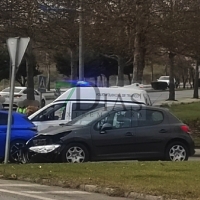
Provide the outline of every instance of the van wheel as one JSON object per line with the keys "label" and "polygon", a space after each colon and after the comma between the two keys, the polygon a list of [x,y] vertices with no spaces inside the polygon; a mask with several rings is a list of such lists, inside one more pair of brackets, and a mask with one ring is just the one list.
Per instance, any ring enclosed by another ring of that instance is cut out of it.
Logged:
{"label": "van wheel", "polygon": [[23,148],[26,144],[27,143],[23,140],[16,140],[12,142],[11,143],[10,147],[9,160],[11,162],[15,162],[13,163],[19,162],[20,151],[22,147]]}
{"label": "van wheel", "polygon": [[167,146],[166,151],[165,159],[168,161],[187,161],[188,159],[189,154],[188,153],[188,148],[181,142],[173,142],[171,143]]}
{"label": "van wheel", "polygon": [[78,144],[71,144],[69,145],[63,150],[62,155],[62,160],[63,162],[74,163],[80,163],[87,162],[89,159],[89,153],[87,149],[84,145],[80,144],[76,143]]}

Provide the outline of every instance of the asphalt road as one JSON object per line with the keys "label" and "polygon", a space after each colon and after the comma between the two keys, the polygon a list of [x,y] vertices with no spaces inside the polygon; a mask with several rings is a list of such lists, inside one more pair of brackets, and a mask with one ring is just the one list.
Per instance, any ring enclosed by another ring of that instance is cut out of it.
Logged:
{"label": "asphalt road", "polygon": [[124,198],[110,197],[102,194],[92,193],[64,188],[58,187],[48,186],[36,184],[20,181],[4,180],[0,180],[0,200],[106,200],[127,200],[127,198]]}
{"label": "asphalt road", "polygon": [[[169,96],[169,91],[160,91],[156,92],[156,91],[151,92],[147,90],[147,91],[149,95],[153,105],[158,104],[159,104],[159,102],[167,100]],[[175,96],[176,100],[179,100],[187,98],[192,98],[193,96],[193,90],[184,90],[180,91],[176,91],[175,93]],[[199,92],[200,94],[200,89]]]}

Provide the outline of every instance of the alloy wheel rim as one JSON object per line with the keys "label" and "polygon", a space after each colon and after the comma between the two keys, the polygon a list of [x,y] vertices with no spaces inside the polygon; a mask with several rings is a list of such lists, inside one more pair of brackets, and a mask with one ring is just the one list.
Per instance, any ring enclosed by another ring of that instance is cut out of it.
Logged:
{"label": "alloy wheel rim", "polygon": [[184,161],[186,158],[186,151],[184,147],[180,145],[176,145],[172,146],[169,152],[169,156],[171,161]]}
{"label": "alloy wheel rim", "polygon": [[82,148],[78,147],[74,146],[76,147],[73,147],[69,148],[66,154],[66,156],[67,162],[72,163],[80,163],[84,162],[85,158],[85,153]]}
{"label": "alloy wheel rim", "polygon": [[15,161],[19,161],[19,156],[20,156],[19,152],[22,147],[24,147],[24,143],[22,142],[18,142],[14,144],[13,144],[10,149],[10,157],[13,161],[17,162]]}

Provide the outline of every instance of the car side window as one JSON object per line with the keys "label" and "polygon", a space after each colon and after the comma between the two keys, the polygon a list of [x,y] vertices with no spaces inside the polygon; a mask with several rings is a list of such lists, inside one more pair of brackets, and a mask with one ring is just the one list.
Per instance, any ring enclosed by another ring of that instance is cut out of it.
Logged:
{"label": "car side window", "polygon": [[[7,125],[8,119],[8,114],[4,113],[0,113],[0,125]],[[13,119],[12,120],[13,122]]]}
{"label": "car side window", "polygon": [[162,112],[161,111],[151,110],[142,110],[138,112],[139,116],[138,115],[138,120],[139,126],[148,126],[157,125],[163,122],[164,118],[164,116]]}
{"label": "car side window", "polygon": [[105,117],[98,122],[96,123],[95,128],[97,130],[101,130],[101,129],[105,123],[109,123],[112,127],[112,129],[129,128],[132,126],[131,121],[131,115],[132,115],[131,111],[116,111],[118,112],[114,112]]}
{"label": "car side window", "polygon": [[66,111],[66,103],[62,103],[64,104],[56,104],[49,107],[44,110],[32,119],[32,121],[46,121],[59,120],[63,120],[65,119]]}

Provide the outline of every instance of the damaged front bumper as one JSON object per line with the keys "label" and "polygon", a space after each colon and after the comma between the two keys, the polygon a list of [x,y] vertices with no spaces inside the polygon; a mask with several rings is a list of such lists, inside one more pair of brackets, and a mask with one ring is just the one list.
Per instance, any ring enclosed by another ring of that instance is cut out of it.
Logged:
{"label": "damaged front bumper", "polygon": [[52,141],[47,138],[41,137],[36,136],[27,142],[25,147],[23,147],[20,151],[19,162],[22,163],[36,163],[55,162],[59,162],[61,161],[60,157],[61,152],[63,149],[63,145],[58,143],[59,144],[52,144]]}

